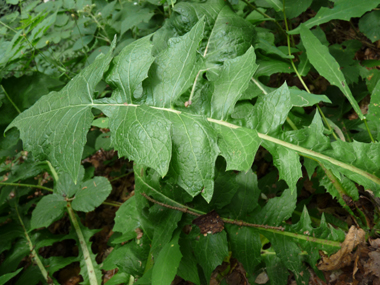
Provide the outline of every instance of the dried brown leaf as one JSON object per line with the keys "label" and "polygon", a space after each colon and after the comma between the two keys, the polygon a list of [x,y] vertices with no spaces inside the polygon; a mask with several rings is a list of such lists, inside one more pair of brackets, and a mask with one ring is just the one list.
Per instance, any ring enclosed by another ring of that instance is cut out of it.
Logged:
{"label": "dried brown leaf", "polygon": [[349,231],[339,251],[329,257],[322,255],[322,258],[318,265],[318,269],[325,271],[330,271],[339,269],[350,265],[354,258],[352,254],[353,249],[360,244],[365,242],[365,234],[364,230],[356,228],[355,226],[352,226]]}

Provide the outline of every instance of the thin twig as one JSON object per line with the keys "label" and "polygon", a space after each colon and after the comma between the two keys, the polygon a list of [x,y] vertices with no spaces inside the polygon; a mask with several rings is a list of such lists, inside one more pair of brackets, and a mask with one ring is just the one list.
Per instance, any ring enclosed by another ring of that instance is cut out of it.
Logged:
{"label": "thin twig", "polygon": [[[282,227],[278,227],[265,225],[253,224],[249,223],[239,220],[234,220],[221,217],[221,220],[223,220],[223,222],[240,226],[252,227],[259,228],[270,229],[275,230],[282,231],[286,230]],[[143,196],[150,201],[161,206],[171,209],[181,211],[181,212],[190,214],[198,217],[202,215],[191,210],[193,210],[193,209],[186,207],[177,207],[168,205],[153,199],[144,193],[141,193],[142,197]],[[204,216],[207,213],[203,213]]]}
{"label": "thin twig", "polygon": [[34,247],[32,242],[30,238],[23,222],[20,215],[18,209],[17,204],[16,202],[15,207],[16,213],[20,223],[23,229],[32,257],[32,259],[33,259],[40,270],[45,280],[48,284],[54,284],[50,277],[49,279],[48,273],[45,268],[37,254]]}

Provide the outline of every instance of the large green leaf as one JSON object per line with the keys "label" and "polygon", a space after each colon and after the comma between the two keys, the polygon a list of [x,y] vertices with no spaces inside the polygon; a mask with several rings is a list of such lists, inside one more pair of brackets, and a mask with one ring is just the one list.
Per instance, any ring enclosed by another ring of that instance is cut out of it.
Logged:
{"label": "large green leaf", "polygon": [[72,178],[75,182],[78,175],[83,149],[86,142],[86,135],[91,125],[93,118],[91,109],[95,106],[93,96],[96,85],[98,84],[112,59],[111,54],[116,42],[114,40],[111,50],[107,55],[99,56],[95,62],[86,68],[69,82],[60,92],[52,92],[38,100],[33,106],[21,114],[8,126],[6,130],[16,126],[20,131],[20,136],[23,140],[25,149],[32,151],[35,157],[42,160],[49,159],[54,167],[64,172],[69,172]]}
{"label": "large green leaf", "polygon": [[[335,19],[348,21],[353,17],[358,17],[362,16],[365,12],[369,11],[375,8],[380,4],[380,0],[367,0],[364,6],[362,2],[354,0],[334,0],[334,7],[330,9],[328,8],[322,7],[315,16],[304,23],[307,28],[311,28],[316,25],[320,25],[328,22]],[[289,32],[291,34],[296,34],[301,32],[299,27]]]}
{"label": "large green leaf", "polygon": [[303,24],[300,29],[302,42],[306,49],[308,57],[311,63],[321,75],[327,79],[331,84],[337,86],[347,98],[355,111],[358,115],[361,120],[365,119],[364,118],[359,106],[352,94],[345,79],[343,74],[340,70],[340,66],[336,61],[330,54],[328,48],[321,44],[320,42],[307,27]]}
{"label": "large green leaf", "polygon": [[153,64],[151,69],[147,87],[151,90],[146,101],[158,107],[169,107],[173,106],[175,102],[191,85],[197,73],[197,63],[198,57],[197,50],[203,37],[204,23],[203,17],[191,30],[190,32],[181,37],[175,38],[170,38],[168,48],[160,53]]}

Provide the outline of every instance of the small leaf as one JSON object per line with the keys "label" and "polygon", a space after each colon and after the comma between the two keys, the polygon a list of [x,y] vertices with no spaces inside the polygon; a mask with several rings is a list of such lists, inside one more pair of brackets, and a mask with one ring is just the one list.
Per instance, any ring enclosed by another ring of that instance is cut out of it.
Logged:
{"label": "small leaf", "polygon": [[277,197],[270,199],[267,203],[262,209],[259,214],[256,215],[255,218],[261,224],[273,226],[278,226],[284,221],[291,217],[292,214],[296,207],[297,197],[297,191],[291,191],[288,189],[282,193],[281,197]]}
{"label": "small leaf", "polygon": [[236,178],[236,182],[238,186],[238,190],[234,196],[229,204],[228,209],[232,214],[233,218],[236,219],[246,220],[248,213],[253,211],[258,205],[259,196],[261,192],[258,186],[257,175],[250,168],[246,173],[242,172],[239,173]]}
{"label": "small leaf", "polygon": [[167,245],[172,238],[173,233],[178,226],[178,222],[181,220],[183,213],[179,211],[174,211],[170,209],[164,208],[158,205],[155,205],[150,208],[150,214],[149,218],[155,226],[153,238],[151,246],[151,251],[154,254],[159,251],[165,246]]}
{"label": "small leaf", "polygon": [[[207,76],[212,76],[212,72],[222,64],[226,60],[235,58],[244,54],[250,47],[253,43],[253,39],[255,32],[253,25],[232,11],[231,8],[226,5],[220,10],[210,33],[204,51],[202,48],[202,53],[206,60],[206,67],[212,69]],[[218,6],[216,8],[212,7],[212,14],[214,14],[217,8],[219,9],[222,7]]]}
{"label": "small leaf", "polygon": [[247,171],[251,168],[257,151],[261,143],[261,139],[258,136],[256,131],[251,129],[243,128],[234,129],[222,125],[216,124],[212,124],[217,131],[219,136],[218,143],[222,156],[226,159],[227,163],[226,171],[230,170]]}
{"label": "small leaf", "polygon": [[266,266],[266,271],[271,282],[272,283],[278,285],[285,285],[289,282],[288,281],[289,272],[282,262],[281,259],[274,254],[266,254],[262,256]]}
{"label": "small leaf", "polygon": [[372,42],[373,43],[380,39],[380,35],[379,31],[380,25],[380,11],[373,11],[369,13],[360,18],[359,23],[359,27],[360,31],[364,33]]}
{"label": "small leaf", "polygon": [[282,11],[283,7],[283,6],[280,0],[264,0],[277,12]]}
{"label": "small leaf", "polygon": [[197,260],[196,260],[191,247],[191,244],[188,239],[180,238],[179,242],[182,255],[185,258],[182,258],[178,269],[177,275],[184,279],[184,280],[192,282],[198,285],[200,285],[200,281],[199,274],[197,266]]}
{"label": "small leaf", "polygon": [[290,94],[289,89],[285,82],[281,87],[270,93],[266,95],[261,96],[256,103],[253,109],[251,118],[249,118],[248,126],[262,133],[271,133],[277,130],[285,121],[292,106],[290,98]]}
{"label": "small leaf", "polygon": [[170,284],[174,279],[176,275],[182,256],[179,246],[178,241],[179,241],[180,231],[176,231],[178,232],[173,236],[172,240],[163,247],[155,262],[152,273],[152,285],[163,285]]}
{"label": "small leaf", "polygon": [[352,94],[344,77],[344,76],[340,70],[340,66],[339,65],[329,52],[327,47],[321,44],[319,40],[315,37],[311,31],[303,24],[300,29],[302,42],[306,49],[308,57],[311,63],[321,75],[327,79],[331,84],[336,86],[339,88],[349,101],[351,105],[362,121],[364,118],[359,106]]}
{"label": "small leaf", "polygon": [[144,234],[138,243],[134,240],[124,245],[116,246],[112,252],[108,255],[103,264],[102,270],[112,270],[118,268],[122,272],[127,272],[134,276],[142,276],[145,268],[145,262],[148,258],[150,247],[150,241]]}
{"label": "small leaf", "polygon": [[305,0],[301,1],[297,0],[286,0],[285,3],[285,9],[286,17],[289,19],[294,18],[298,16],[306,10],[310,5],[313,1],[311,0]]}
{"label": "small leaf", "polygon": [[131,43],[122,50],[119,55],[114,58],[112,67],[106,79],[107,83],[111,84],[117,87],[112,94],[112,98],[118,103],[126,103],[131,104],[136,91],[137,90],[141,89],[141,83],[147,76],[148,71],[155,58],[151,55],[152,49],[152,45],[150,42],[150,36],[147,36]]}
{"label": "small leaf", "polygon": [[228,256],[228,251],[227,236],[225,231],[216,234],[210,235],[201,235],[198,241],[195,241],[193,247],[194,253],[196,257],[199,264],[203,270],[205,274],[207,282],[209,283],[211,276],[212,271],[219,265],[221,265],[224,259],[224,258]]}
{"label": "small leaf", "polygon": [[113,228],[113,231],[118,232],[122,232],[120,233],[126,234],[130,233],[131,238],[132,238],[136,236],[136,234],[134,230],[140,226],[139,215],[138,210],[136,207],[136,201],[135,196],[132,196],[132,197],[122,204],[120,208],[117,210],[115,218],[115,224]]}
{"label": "small leaf", "polygon": [[54,193],[46,196],[41,199],[32,213],[31,226],[32,229],[43,227],[48,227],[52,223],[62,217],[65,211],[67,202],[63,196]]}
{"label": "small leaf", "polygon": [[112,187],[108,180],[104,177],[100,177],[98,176],[81,184],[80,188],[75,192],[75,198],[72,202],[72,206],[74,210],[79,211],[88,212],[93,211],[96,207],[100,206],[103,201],[107,198],[111,191]]}
{"label": "small leaf", "polygon": [[[245,269],[249,275],[254,275],[256,267],[261,261],[261,250],[262,246],[260,238],[260,234],[252,228],[246,227],[241,227],[234,225],[226,224],[226,228],[228,235],[229,241],[231,245],[232,256],[239,260],[243,265]],[[249,254],[246,253],[249,252]]]}
{"label": "small leaf", "polygon": [[306,106],[312,106],[320,102],[331,103],[331,100],[325,95],[319,95],[311,94],[305,91],[294,88],[290,88],[290,93],[291,101],[293,106],[303,107]]}
{"label": "small leaf", "polygon": [[108,128],[109,126],[109,118],[103,118],[105,117],[96,119],[92,122],[92,126],[94,126],[100,128]]}

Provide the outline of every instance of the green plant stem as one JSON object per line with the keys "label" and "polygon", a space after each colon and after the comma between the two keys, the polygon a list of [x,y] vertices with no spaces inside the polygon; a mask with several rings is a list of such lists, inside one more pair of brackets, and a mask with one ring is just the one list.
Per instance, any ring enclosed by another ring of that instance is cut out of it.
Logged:
{"label": "green plant stem", "polygon": [[57,183],[59,179],[59,177],[57,173],[54,168],[50,162],[51,161],[46,160],[45,162],[48,166],[55,181]]}
{"label": "green plant stem", "polygon": [[[316,105],[320,114],[321,115],[324,122],[327,127],[332,134],[335,139],[338,140],[338,138],[334,131],[331,127],[329,123],[327,121],[321,109],[317,103]],[[310,93],[311,93],[306,84],[303,80],[296,67],[292,59],[289,59],[292,66],[297,76],[307,92]],[[287,32],[289,31],[286,14],[285,9],[285,0],[283,0],[283,11],[285,26]],[[291,56],[290,38],[288,34],[286,32],[287,43],[289,56]]]}
{"label": "green plant stem", "polygon": [[38,185],[26,184],[14,183],[0,182],[0,185],[9,186],[24,187],[35,188],[44,190],[48,191],[53,192],[53,189],[46,187]]}
{"label": "green plant stem", "polygon": [[111,44],[111,40],[108,37],[108,35],[105,29],[99,22],[94,15],[93,16],[91,12],[89,12],[89,15],[94,21],[97,25],[99,27],[100,27],[105,34],[104,37],[109,44]]}
{"label": "green plant stem", "polygon": [[14,33],[18,33],[16,30],[7,25],[1,21],[0,20],[0,24],[7,28],[8,29],[14,32]]}
{"label": "green plant stem", "polygon": [[287,116],[286,120],[289,125],[290,125],[293,130],[298,130],[298,129],[291,119]]}
{"label": "green plant stem", "polygon": [[121,178],[128,176],[134,172],[132,171],[129,172],[124,174],[120,176],[113,178],[115,179],[109,180],[110,183],[118,180]]}
{"label": "green plant stem", "polygon": [[45,268],[37,254],[35,250],[32,242],[30,238],[23,222],[19,213],[17,203],[15,203],[15,208],[17,216],[22,227],[29,246],[30,251],[32,255],[32,257],[34,261],[40,270],[42,275],[47,283],[50,284],[54,284],[50,278],[48,277],[48,273]]}
{"label": "green plant stem", "polygon": [[[45,190],[50,192],[54,192],[54,190],[50,188],[38,185],[26,184],[14,183],[0,182],[0,185],[9,186],[24,187],[35,188]],[[105,201],[101,203],[104,205],[112,206],[116,207],[120,207],[122,204],[123,203],[115,202],[105,202]]]}
{"label": "green plant stem", "polygon": [[0,85],[7,98],[19,114],[21,113],[21,112],[17,106],[10,97],[4,88],[3,85]]}
{"label": "green plant stem", "polygon": [[98,283],[93,265],[88,247],[87,248],[86,242],[84,237],[77,219],[76,218],[75,213],[71,206],[71,202],[69,200],[67,203],[67,207],[68,213],[74,228],[78,237],[81,248],[86,265],[89,278],[89,281],[91,285],[98,285]]}

